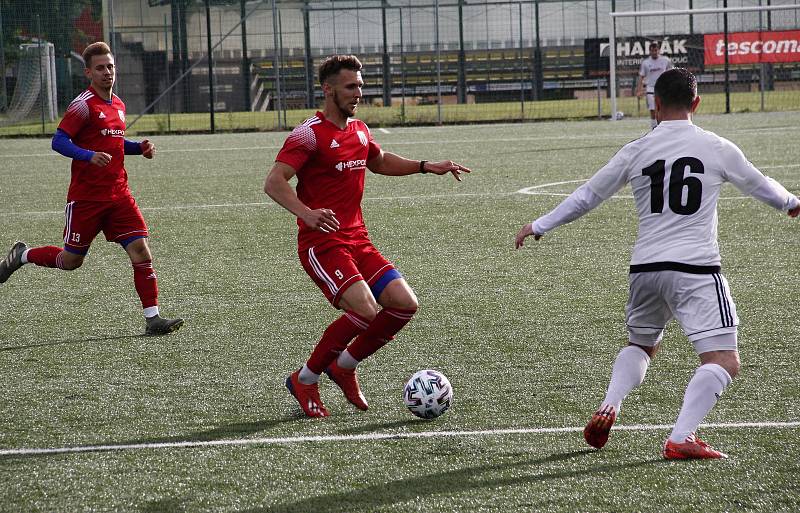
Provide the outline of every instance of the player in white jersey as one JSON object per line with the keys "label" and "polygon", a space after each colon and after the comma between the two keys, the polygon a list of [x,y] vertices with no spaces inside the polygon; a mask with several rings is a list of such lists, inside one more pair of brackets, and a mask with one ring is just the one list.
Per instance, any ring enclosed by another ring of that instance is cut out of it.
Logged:
{"label": "player in white jersey", "polygon": [[651,129],[657,125],[654,92],[655,83],[662,73],[673,68],[672,62],[668,57],[659,55],[661,45],[657,42],[651,42],[649,46],[650,57],[643,59],[640,65],[638,86],[637,89],[637,97],[641,98],[645,90],[645,82],[646,84],[646,103],[650,113],[651,121]]}
{"label": "player in white jersey", "polygon": [[598,449],[604,446],[624,398],[643,381],[648,367],[660,344],[666,323],[675,318],[695,348],[701,363],[687,386],[682,407],[670,436],[661,451],[666,459],[709,458],[727,457],[695,437],[696,429],[738,372],[740,364],[737,346],[737,314],[726,279],[722,276],[717,238],[717,203],[722,183],[729,182],[743,192],[793,217],[800,215],[800,200],[772,179],[766,177],[747,160],[739,148],[731,142],[694,125],[690,118],[700,102],[695,77],[685,69],[676,68],[663,73],[655,85],[656,112],[660,124],[645,136],[624,146],[606,165],[551,212],[522,227],[516,237],[516,248],[521,247],[528,235],[538,240],[546,233],[585,214],[613,195],[627,184],[631,186],[639,219],[639,228],[630,265],[630,294],[626,309],[626,322],[630,343],[617,355],[605,399],[584,430],[585,441]]}

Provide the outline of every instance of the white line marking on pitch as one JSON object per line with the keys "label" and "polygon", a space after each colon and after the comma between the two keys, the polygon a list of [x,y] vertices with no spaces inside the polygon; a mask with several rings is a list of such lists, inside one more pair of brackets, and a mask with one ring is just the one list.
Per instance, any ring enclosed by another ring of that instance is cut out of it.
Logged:
{"label": "white line marking on pitch", "polygon": [[[555,196],[564,197],[569,196],[570,193],[562,193],[543,191],[539,189],[574,183],[582,183],[587,181],[587,179],[579,179],[577,180],[573,180],[541,184],[520,189],[515,193],[530,195]],[[750,196],[729,196],[727,197],[719,197],[719,200],[748,199]],[[613,199],[633,199],[633,196],[629,195],[615,195],[610,198]]]}
{"label": "white line marking on pitch", "polygon": [[379,131],[385,134],[390,134],[392,133],[388,130],[384,128],[378,128]]}
{"label": "white line marking on pitch", "polygon": [[[0,456],[19,456],[118,451],[152,449],[191,448],[262,445],[279,445],[305,443],[348,442],[415,439],[424,438],[441,438],[514,435],[521,434],[548,434],[582,432],[584,427],[562,427],[560,428],[530,428],[463,431],[434,431],[411,433],[375,433],[356,435],[337,435],[305,436],[196,441],[107,445],[94,445],[52,448],[34,448],[0,449]],[[763,422],[717,423],[700,424],[703,428],[726,429],[770,428],[779,429],[787,429],[800,428],[800,422],[792,421],[790,422]],[[672,425],[660,424],[658,425],[641,425],[615,426],[614,431],[665,431],[671,429]]]}

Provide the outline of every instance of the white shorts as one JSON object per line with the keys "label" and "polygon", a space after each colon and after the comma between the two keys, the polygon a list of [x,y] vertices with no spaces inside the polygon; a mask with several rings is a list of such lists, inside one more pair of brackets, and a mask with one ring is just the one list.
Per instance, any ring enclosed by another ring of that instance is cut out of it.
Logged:
{"label": "white shorts", "polygon": [[648,110],[654,111],[656,109],[655,102],[654,97],[655,99],[654,92],[651,92],[647,91],[645,97]]}
{"label": "white shorts", "polygon": [[[685,335],[693,342],[698,353],[714,350],[737,350],[736,335],[739,321],[727,281],[722,274],[696,274],[666,270],[659,271],[631,273],[629,277],[630,293],[626,309],[626,322],[630,343],[651,347],[661,342],[666,324],[674,318],[679,322]],[[705,339],[713,344],[704,343]]]}

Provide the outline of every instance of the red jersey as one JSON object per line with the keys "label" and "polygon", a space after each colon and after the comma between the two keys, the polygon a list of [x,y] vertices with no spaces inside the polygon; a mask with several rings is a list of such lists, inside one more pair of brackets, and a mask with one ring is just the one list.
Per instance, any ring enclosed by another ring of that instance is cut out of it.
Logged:
{"label": "red jersey", "polygon": [[324,233],[310,228],[298,217],[299,232],[298,237],[299,251],[305,251],[310,247],[350,241],[368,236],[363,220],[361,206],[367,161],[379,155],[380,147],[373,139],[367,125],[358,119],[348,119],[347,125],[343,130],[325,118],[321,112],[294,128],[275,159],[294,168],[297,172],[298,183],[296,188],[299,199],[311,209],[327,208],[334,212],[340,224],[339,230],[332,233]]}
{"label": "red jersey", "polygon": [[75,145],[86,150],[108,153],[113,159],[104,167],[96,166],[87,161],[73,159],[71,169],[71,181],[66,201],[81,200],[104,201],[117,199],[130,194],[124,162],[125,110],[125,105],[115,94],[109,103],[101,97],[90,87],[72,101],[58,127],[69,135]]}

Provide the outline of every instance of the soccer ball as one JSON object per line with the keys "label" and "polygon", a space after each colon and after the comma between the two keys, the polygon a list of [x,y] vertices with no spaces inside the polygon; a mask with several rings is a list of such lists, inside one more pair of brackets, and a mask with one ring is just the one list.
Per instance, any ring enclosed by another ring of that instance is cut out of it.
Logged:
{"label": "soccer ball", "polygon": [[625,117],[624,112],[620,111],[618,111],[617,113],[616,111],[615,118],[617,120],[621,120]]}
{"label": "soccer ball", "polygon": [[426,369],[414,373],[404,387],[403,398],[405,404],[414,415],[426,419],[433,419],[443,414],[451,405],[453,397],[452,387],[446,376],[435,370]]}

